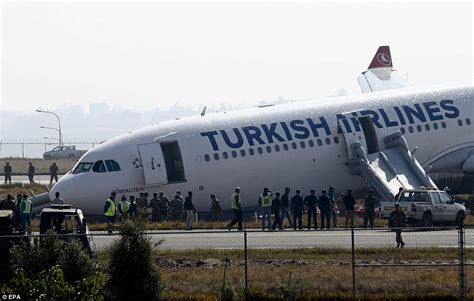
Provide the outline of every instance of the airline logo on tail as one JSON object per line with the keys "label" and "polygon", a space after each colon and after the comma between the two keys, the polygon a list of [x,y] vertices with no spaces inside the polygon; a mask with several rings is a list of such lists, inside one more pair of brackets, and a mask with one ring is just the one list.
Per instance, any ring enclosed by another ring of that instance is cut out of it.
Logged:
{"label": "airline logo on tail", "polygon": [[370,71],[370,69],[379,68],[388,68],[386,67],[392,68],[392,61],[389,46],[380,46],[377,51],[377,52],[368,68]]}

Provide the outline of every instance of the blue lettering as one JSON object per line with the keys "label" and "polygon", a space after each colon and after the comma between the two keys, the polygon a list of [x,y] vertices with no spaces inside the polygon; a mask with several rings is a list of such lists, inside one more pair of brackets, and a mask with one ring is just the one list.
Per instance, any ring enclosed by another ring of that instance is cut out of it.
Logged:
{"label": "blue lettering", "polygon": [[294,136],[298,139],[305,139],[309,137],[310,136],[310,132],[304,125],[304,121],[302,120],[294,120],[290,122],[290,127],[296,132]]}
{"label": "blue lettering", "polygon": [[199,134],[203,137],[208,137],[212,147],[214,151],[218,151],[219,149],[219,148],[214,137],[214,136],[219,134],[218,133],[217,131],[213,131],[209,132],[204,132]]}
{"label": "blue lettering", "polygon": [[357,117],[358,117],[358,116],[357,112],[353,112],[351,113],[353,117],[352,116],[351,120],[354,126],[356,132],[361,131],[360,123]]}
{"label": "blue lettering", "polygon": [[406,122],[404,117],[399,107],[394,107],[394,109],[399,119],[401,125],[406,125]]}
{"label": "blue lettering", "polygon": [[255,140],[260,144],[265,144],[265,143],[261,138],[261,132],[259,128],[255,126],[246,126],[248,127],[243,127],[243,130],[246,137],[250,146],[254,146],[255,145],[254,140]]}
{"label": "blue lettering", "polygon": [[312,131],[314,137],[319,137],[318,129],[323,128],[328,136],[331,135],[330,129],[324,117],[319,117],[320,123],[314,123],[314,122],[311,118],[307,118],[306,120],[308,123]]}
{"label": "blue lettering", "polygon": [[387,127],[391,127],[398,126],[398,122],[396,121],[391,121],[389,117],[385,111],[384,109],[379,109],[380,114],[382,117],[386,126]]}
{"label": "blue lettering", "polygon": [[436,102],[425,102],[427,103],[423,103],[423,105],[427,113],[430,120],[433,121],[442,120],[443,118],[444,117],[440,114],[441,115],[435,115],[435,113],[440,113],[441,111]]}
{"label": "blue lettering", "polygon": [[293,137],[292,137],[289,129],[285,122],[280,122],[280,124],[282,127],[285,133],[287,140],[288,141],[292,141],[293,139]]}
{"label": "blue lettering", "polygon": [[453,100],[442,100],[440,103],[440,104],[442,108],[451,113],[445,113],[444,115],[445,117],[453,119],[458,117],[460,114],[460,113],[457,107],[453,105]]}
{"label": "blue lettering", "polygon": [[[348,133],[352,133],[352,130],[346,117],[347,116],[345,116],[341,114],[337,114],[336,117],[338,125],[338,134],[342,134],[343,132]],[[340,127],[341,121],[344,126],[345,130],[346,131],[343,131],[341,125]]]}
{"label": "blue lettering", "polygon": [[284,142],[285,140],[280,135],[275,132],[277,124],[278,123],[273,123],[270,125],[270,129],[266,124],[263,124],[261,125],[264,132],[266,136],[269,143],[273,143],[273,137],[280,142]]}
{"label": "blue lettering", "polygon": [[371,116],[372,121],[374,125],[378,128],[382,128],[383,126],[378,122],[379,118],[378,113],[372,110],[362,110],[364,111],[360,111],[361,115],[367,115]]}
{"label": "blue lettering", "polygon": [[229,137],[226,131],[222,130],[220,130],[220,132],[224,140],[224,141],[227,145],[228,146],[232,148],[238,148],[242,147],[243,143],[243,139],[241,134],[239,130],[237,128],[233,128],[234,133],[237,139],[237,141],[236,142],[232,142]]}
{"label": "blue lettering", "polygon": [[403,110],[404,110],[410,124],[416,123],[413,117],[416,117],[419,121],[424,122],[426,122],[426,117],[425,117],[421,107],[419,104],[414,104],[415,110],[408,106],[402,106]]}

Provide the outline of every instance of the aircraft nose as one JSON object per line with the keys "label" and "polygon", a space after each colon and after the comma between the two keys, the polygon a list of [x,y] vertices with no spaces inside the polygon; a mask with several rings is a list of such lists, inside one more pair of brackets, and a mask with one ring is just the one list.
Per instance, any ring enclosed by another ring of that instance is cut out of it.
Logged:
{"label": "aircraft nose", "polygon": [[75,197],[77,197],[77,195],[75,189],[75,184],[74,186],[71,180],[72,180],[72,175],[68,174],[65,174],[51,189],[49,195],[49,196],[52,201],[55,197],[56,192],[60,192],[60,197],[63,199],[65,203],[70,203],[74,201]]}

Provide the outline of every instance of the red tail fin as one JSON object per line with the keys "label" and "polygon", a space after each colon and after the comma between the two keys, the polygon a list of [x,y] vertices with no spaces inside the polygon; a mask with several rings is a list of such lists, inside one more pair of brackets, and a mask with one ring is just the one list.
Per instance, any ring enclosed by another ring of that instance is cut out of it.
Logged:
{"label": "red tail fin", "polygon": [[393,67],[392,62],[389,46],[380,46],[377,51],[373,59],[368,68],[369,71],[369,69],[378,68],[391,68]]}

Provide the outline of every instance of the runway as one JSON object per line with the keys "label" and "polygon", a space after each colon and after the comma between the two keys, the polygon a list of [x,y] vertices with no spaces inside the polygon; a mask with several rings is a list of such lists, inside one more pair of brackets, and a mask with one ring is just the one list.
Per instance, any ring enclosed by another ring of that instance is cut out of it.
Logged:
{"label": "runway", "polygon": [[[253,230],[247,232],[247,240],[248,248],[257,249],[287,249],[310,248],[351,248],[351,231],[347,230],[297,231],[290,230],[265,232]],[[195,230],[193,231],[153,231],[148,234],[155,248],[170,250],[187,250],[212,248],[217,249],[244,249],[244,232],[212,231]],[[411,230],[403,232],[403,238],[406,244],[405,248],[456,248],[458,244],[458,230],[431,230],[425,231]],[[382,230],[362,230],[355,230],[354,240],[356,248],[382,248],[395,246],[395,233],[386,229]],[[116,235],[108,235],[103,232],[93,232],[93,238],[98,250],[107,249],[120,236]],[[474,229],[467,229],[465,236],[467,249],[474,246]]]}

